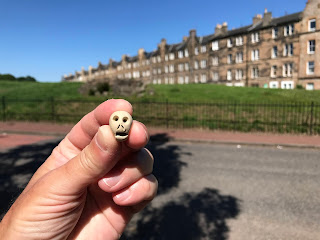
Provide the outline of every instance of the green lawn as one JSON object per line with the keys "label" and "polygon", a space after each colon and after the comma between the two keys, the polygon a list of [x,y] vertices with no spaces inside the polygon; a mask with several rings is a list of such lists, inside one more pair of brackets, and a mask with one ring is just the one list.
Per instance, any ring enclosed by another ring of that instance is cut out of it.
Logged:
{"label": "green lawn", "polygon": [[155,85],[149,86],[149,91],[155,92],[151,99],[155,99],[159,100],[164,99],[168,99],[168,101],[189,102],[214,102],[218,101],[239,102],[261,103],[278,102],[276,103],[310,102],[312,101],[320,103],[320,91],[292,90],[273,89],[253,88],[233,87],[229,87],[220,85],[204,84],[191,84],[187,85]]}
{"label": "green lawn", "polygon": [[6,98],[35,99],[47,99],[52,97],[57,98],[69,99],[82,98],[78,91],[78,89],[81,85],[81,83],[69,83],[65,82],[53,83],[29,82],[20,82],[0,81],[0,97],[5,96]]}
{"label": "green lawn", "polygon": [[[262,103],[276,102],[278,103],[311,102],[320,103],[320,91],[291,90],[273,89],[254,88],[228,87],[220,85],[206,84],[191,84],[187,85],[149,85],[143,97],[126,97],[126,99],[133,101],[163,101],[167,100],[170,102],[174,101],[179,102],[214,102],[218,101],[239,102]],[[8,98],[33,99],[47,99],[53,97],[56,99],[81,99],[102,101],[107,97],[86,97],[81,95],[78,90],[82,83],[70,83],[66,82],[52,83],[28,82],[12,82],[0,81],[0,97],[4,96]]]}

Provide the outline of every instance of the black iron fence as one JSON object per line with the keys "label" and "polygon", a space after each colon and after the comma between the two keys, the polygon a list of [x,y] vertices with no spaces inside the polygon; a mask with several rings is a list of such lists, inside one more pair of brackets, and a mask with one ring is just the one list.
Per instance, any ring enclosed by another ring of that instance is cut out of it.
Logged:
{"label": "black iron fence", "polygon": [[[138,101],[132,103],[134,110],[134,118],[145,123],[146,125],[153,126],[171,128],[199,128],[211,130],[217,129],[248,132],[253,131],[283,133],[301,133],[313,135],[320,134],[320,104],[312,102],[306,103],[299,102],[295,103],[251,103],[229,102],[189,103],[164,101],[160,102]],[[61,100],[52,98],[48,99],[33,99],[35,100],[11,99],[2,97],[2,103],[0,120],[5,121],[14,120],[68,122],[76,122],[84,115],[95,108],[101,102],[89,100]]]}

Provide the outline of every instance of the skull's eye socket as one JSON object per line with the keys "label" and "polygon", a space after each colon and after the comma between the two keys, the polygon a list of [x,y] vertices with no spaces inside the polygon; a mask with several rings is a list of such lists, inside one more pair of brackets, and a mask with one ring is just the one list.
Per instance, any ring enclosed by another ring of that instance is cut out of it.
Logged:
{"label": "skull's eye socket", "polygon": [[119,117],[118,116],[114,116],[113,119],[114,121],[118,121],[119,119]]}
{"label": "skull's eye socket", "polygon": [[128,121],[128,117],[124,117],[123,120],[124,123]]}

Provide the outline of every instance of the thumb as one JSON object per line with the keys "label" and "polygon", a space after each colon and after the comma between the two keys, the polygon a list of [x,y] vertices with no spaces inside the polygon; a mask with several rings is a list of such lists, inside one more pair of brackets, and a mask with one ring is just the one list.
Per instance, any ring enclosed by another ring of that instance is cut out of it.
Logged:
{"label": "thumb", "polygon": [[111,129],[108,125],[105,125],[100,127],[98,131],[90,143],[75,157],[60,167],[54,170],[50,178],[58,184],[54,184],[55,188],[58,187],[60,194],[76,194],[85,190],[88,185],[95,182],[111,170],[115,165],[119,159],[121,151],[122,144],[116,140]]}

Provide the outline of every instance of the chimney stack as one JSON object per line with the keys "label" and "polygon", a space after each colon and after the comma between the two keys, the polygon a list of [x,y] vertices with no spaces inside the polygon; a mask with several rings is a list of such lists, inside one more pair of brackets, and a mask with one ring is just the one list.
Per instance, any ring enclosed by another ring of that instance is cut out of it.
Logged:
{"label": "chimney stack", "polygon": [[261,14],[257,14],[254,18],[253,16],[253,25],[254,25],[261,21],[262,19],[262,15]]}
{"label": "chimney stack", "polygon": [[263,26],[266,26],[270,24],[272,20],[272,13],[267,11],[267,10],[266,8],[264,13],[263,20]]}

